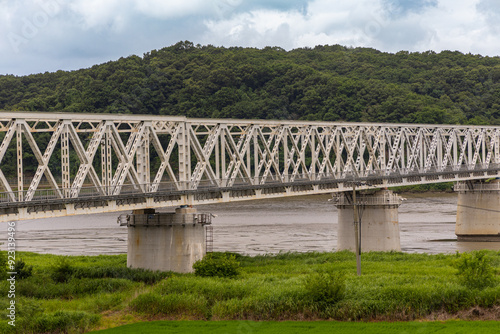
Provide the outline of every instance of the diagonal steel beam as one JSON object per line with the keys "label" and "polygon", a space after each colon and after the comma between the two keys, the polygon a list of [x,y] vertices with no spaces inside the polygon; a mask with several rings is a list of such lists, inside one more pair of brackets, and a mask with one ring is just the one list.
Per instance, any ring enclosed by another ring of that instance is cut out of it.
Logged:
{"label": "diagonal steel beam", "polygon": [[58,122],[55,126],[55,130],[52,134],[52,136],[43,155],[40,160],[39,154],[41,154],[30,132],[28,136],[28,142],[34,151],[33,146],[39,151],[35,154],[38,160],[39,158],[39,165],[25,196],[25,201],[30,201],[33,197],[41,179],[44,174],[46,175],[50,182],[53,187],[57,192],[61,199],[63,196],[59,189],[55,180],[49,170],[48,165],[50,159],[65,125],[63,122]]}
{"label": "diagonal steel beam", "polygon": [[158,170],[154,179],[153,183],[150,188],[150,192],[156,192],[158,189],[165,170],[167,170],[167,173],[174,183],[177,190],[180,190],[180,187],[178,183],[177,179],[170,163],[170,157],[177,142],[178,135],[180,131],[180,126],[177,126],[172,134],[168,145],[166,151],[164,151],[156,132],[157,131],[152,131],[152,142],[154,147],[160,158],[161,162],[160,166]]}
{"label": "diagonal steel beam", "polygon": [[47,167],[48,162],[62,129],[62,123],[59,123],[58,127],[58,131],[54,132],[48,147],[47,146],[48,151],[43,156],[37,144],[30,131],[26,121],[22,121],[21,124],[23,131],[23,133],[27,140],[29,145],[33,152],[39,164],[37,171],[38,174],[36,174],[31,184],[24,200],[29,201],[31,200],[37,187],[42,175],[45,175],[52,189],[54,189],[59,198],[64,198],[51,171]]}
{"label": "diagonal steel beam", "polygon": [[84,183],[86,176],[89,175],[91,181],[101,195],[105,195],[102,185],[92,164],[93,160],[102,138],[107,126],[107,122],[102,122],[98,127],[97,132],[94,132],[87,149],[85,149],[73,125],[68,125],[69,136],[75,150],[80,161],[80,166],[71,187],[70,197],[74,198],[77,197]]}

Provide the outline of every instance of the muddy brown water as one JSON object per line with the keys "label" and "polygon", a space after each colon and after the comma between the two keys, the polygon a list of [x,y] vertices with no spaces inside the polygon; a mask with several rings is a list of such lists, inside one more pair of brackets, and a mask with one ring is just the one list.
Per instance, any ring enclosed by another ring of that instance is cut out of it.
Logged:
{"label": "muddy brown water", "polygon": [[[199,212],[210,212],[218,216],[213,220],[214,242],[214,251],[230,251],[251,255],[292,251],[300,252],[317,251],[331,251],[336,249],[337,241],[337,210],[329,199],[329,195],[299,197],[198,206]],[[127,228],[119,226],[116,221],[119,213],[102,214],[22,221],[16,222],[17,251],[71,255],[126,254],[127,246]],[[404,194],[405,200],[399,210],[400,231],[402,251],[412,253],[450,253],[481,249],[500,250],[500,242],[458,242],[454,233],[456,214],[457,194]],[[6,249],[7,223],[1,223],[0,228],[0,249]],[[171,207],[161,211],[174,211]]]}

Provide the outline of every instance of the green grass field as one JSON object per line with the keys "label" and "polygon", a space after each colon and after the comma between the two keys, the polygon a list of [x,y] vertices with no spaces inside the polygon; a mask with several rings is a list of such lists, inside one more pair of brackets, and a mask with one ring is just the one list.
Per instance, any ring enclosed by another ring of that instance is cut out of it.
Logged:
{"label": "green grass field", "polygon": [[[143,330],[144,334],[153,331],[155,326],[168,326],[181,329],[187,326],[208,326],[205,330],[225,330],[222,326],[233,326],[227,333],[233,333],[234,326],[250,326],[252,322],[231,322],[242,320],[259,320],[250,333],[270,333],[284,326],[292,326],[281,331],[288,333],[296,326],[306,329],[312,326],[319,326],[317,331],[331,330],[332,326],[345,326],[346,330],[362,331],[371,326],[370,332],[389,326],[400,333],[425,327],[425,331],[450,327],[454,333],[466,325],[468,333],[480,326],[482,332],[487,332],[489,323],[447,323],[443,326],[429,322],[418,323],[397,321],[457,319],[467,320],[500,319],[500,287],[499,283],[500,252],[487,251],[491,276],[481,285],[469,284],[458,275],[456,260],[464,256],[418,254],[371,252],[362,254],[362,276],[356,276],[355,255],[349,252],[313,253],[287,253],[254,257],[235,255],[239,265],[239,275],[233,278],[201,277],[189,274],[160,273],[126,268],[126,255],[108,256],[81,256],[67,257],[27,253],[18,253],[28,266],[33,265],[33,276],[16,280],[16,328],[8,326],[6,316],[0,314],[0,333],[80,333],[138,323],[132,326],[154,326]],[[3,279],[0,283],[0,309],[7,309],[8,282]],[[202,322],[145,323],[153,320],[201,320]],[[313,321],[309,323],[294,322],[273,324],[263,321],[304,321]],[[379,321],[397,322],[385,325]]]}
{"label": "green grass field", "polygon": [[219,334],[236,333],[269,334],[296,334],[313,333],[318,334],[325,333],[359,333],[382,334],[410,334],[414,333],[465,334],[477,333],[486,334],[495,334],[499,332],[500,323],[495,321],[474,322],[462,321],[436,322],[400,322],[390,323],[386,322],[368,323],[354,323],[326,321],[302,322],[268,322],[234,321],[207,322],[203,321],[154,321],[156,322],[140,323],[118,327],[113,329],[92,332],[101,334],[132,334],[143,333],[154,334],[158,333],[185,334],[200,333]]}

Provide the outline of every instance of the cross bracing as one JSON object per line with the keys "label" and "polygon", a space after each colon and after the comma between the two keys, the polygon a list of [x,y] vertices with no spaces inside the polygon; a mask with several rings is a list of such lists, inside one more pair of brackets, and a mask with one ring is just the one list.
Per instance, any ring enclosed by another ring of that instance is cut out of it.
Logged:
{"label": "cross bracing", "polygon": [[0,221],[144,208],[230,201],[344,191],[352,188],[352,182],[364,181],[364,187],[382,187],[490,178],[500,176],[500,126],[469,126],[316,122],[218,119],[192,119],[181,117],[52,113],[0,112]]}

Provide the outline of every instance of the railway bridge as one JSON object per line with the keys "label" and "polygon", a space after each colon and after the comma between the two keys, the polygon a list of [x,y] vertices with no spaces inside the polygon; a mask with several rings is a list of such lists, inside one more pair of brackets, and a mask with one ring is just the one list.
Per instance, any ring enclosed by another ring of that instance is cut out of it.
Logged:
{"label": "railway bridge", "polygon": [[[146,237],[156,247],[172,235],[159,234],[144,236],[146,232],[162,226],[183,226],[184,239],[189,238],[186,225],[201,226],[210,222],[206,215],[200,215],[191,207],[202,204],[326,193],[336,194],[335,203],[339,209],[339,240],[349,240],[354,237],[351,227],[357,210],[364,210],[362,230],[374,239],[364,241],[365,248],[374,250],[399,249],[399,228],[397,224],[397,209],[401,199],[390,191],[389,187],[454,181],[459,197],[456,232],[459,238],[483,238],[495,240],[500,234],[500,183],[496,180],[500,175],[500,126],[474,126],[321,122],[301,121],[215,119],[197,119],[170,116],[0,111],[0,222],[129,210],[133,212],[126,222],[137,241]],[[156,213],[155,208],[181,207],[175,216]],[[339,248],[349,248],[350,242],[339,243]],[[373,190],[357,196],[355,190]],[[161,240],[153,240],[156,235],[162,235]]]}

